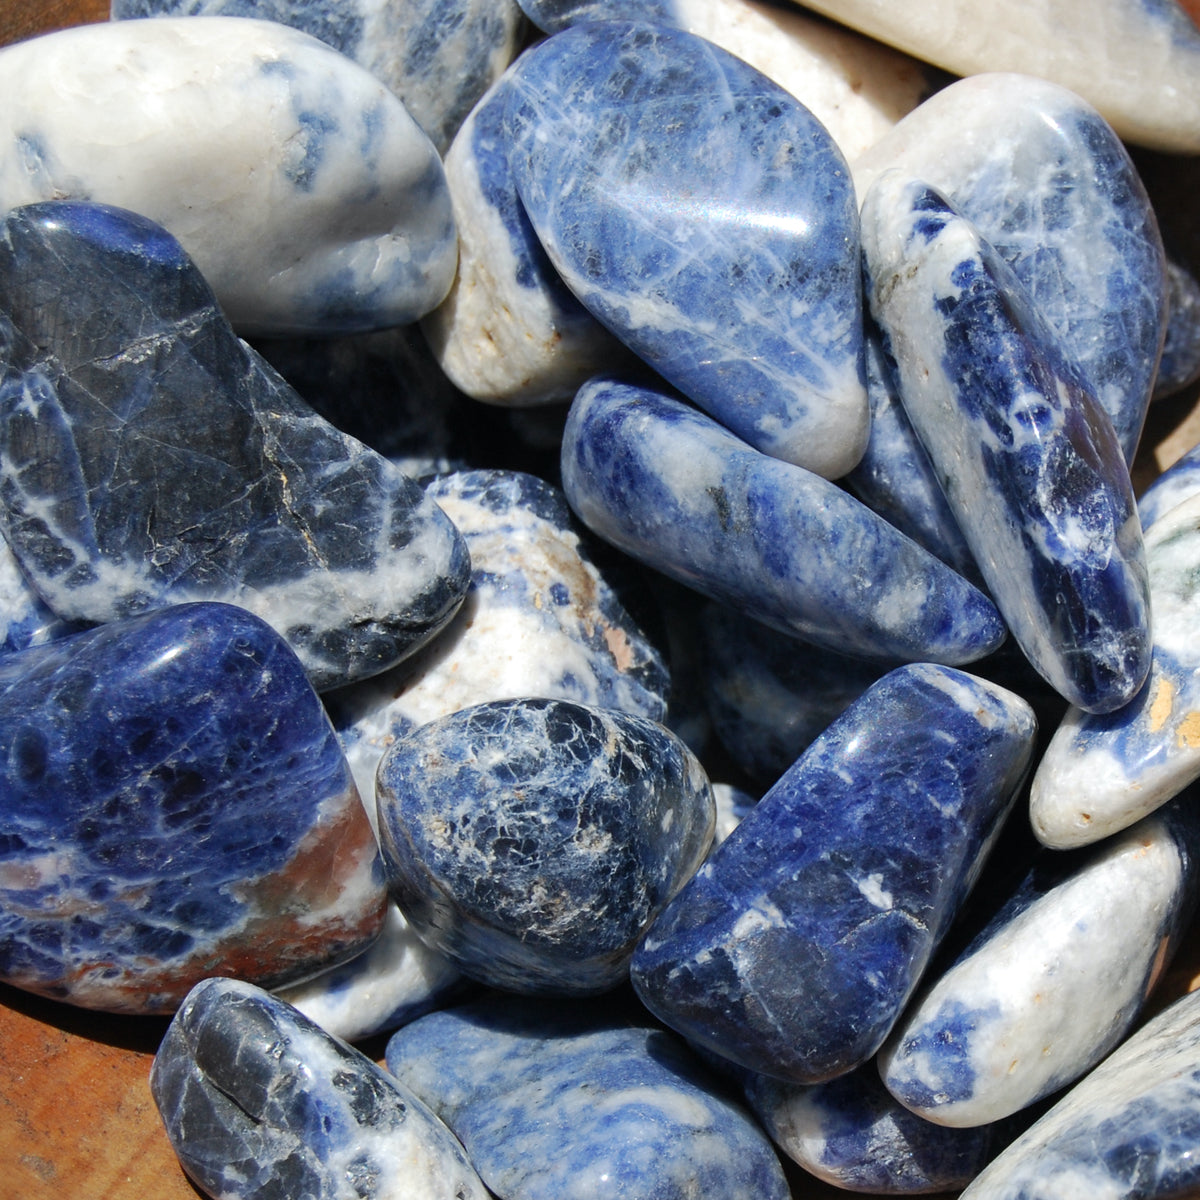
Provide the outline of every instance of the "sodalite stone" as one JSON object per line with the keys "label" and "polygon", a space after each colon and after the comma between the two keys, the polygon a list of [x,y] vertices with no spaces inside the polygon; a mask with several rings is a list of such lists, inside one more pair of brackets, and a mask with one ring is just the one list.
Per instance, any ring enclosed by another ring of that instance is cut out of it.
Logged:
{"label": "sodalite stone", "polygon": [[1184,996],[1142,1027],[1001,1154],[962,1194],[962,1200],[1061,1200],[1065,1197],[1120,1197],[1127,1200],[1190,1196],[1200,1184],[1200,1169],[1194,1149],[1200,1136],[1200,990]]}
{"label": "sodalite stone", "polygon": [[745,1200],[787,1200],[788,1188],[770,1143],[743,1109],[733,1103],[683,1043],[635,1013],[628,1017],[612,1002],[560,1004],[496,997],[418,1019],[389,1039],[386,1067],[430,1105],[461,1139],[486,1185],[505,1200],[612,1200],[632,1196],[655,1200],[700,1196]]}
{"label": "sodalite stone", "polygon": [[1111,422],[1095,401],[1011,270],[972,226],[934,188],[891,171],[874,183],[863,206],[863,238],[872,312],[886,335],[904,405],[998,608],[1031,664],[1065,699],[1092,712],[1108,712],[1128,704],[1146,679],[1150,658],[1148,583],[1141,535],[1130,480]]}
{"label": "sodalite stone", "polygon": [[1026,75],[990,74],[953,83],[913,112],[852,167],[860,196],[865,196],[882,171],[895,168],[932,186],[971,222],[1016,275],[1112,422],[1127,462],[1132,463],[1156,378],[1168,319],[1168,286],[1162,241],[1149,198],[1127,150],[1098,113],[1071,91]]}
{"label": "sodalite stone", "polygon": [[1145,489],[1137,501],[1139,517],[1144,531],[1148,531],[1152,525],[1174,508],[1193,496],[1200,493],[1200,443],[1186,453],[1153,480]]}
{"label": "sodalite stone", "polygon": [[423,726],[390,748],[380,763],[377,786],[379,829],[391,894],[421,937],[471,977],[503,989],[530,994],[579,995],[603,992],[623,982],[637,938],[701,863],[712,839],[716,814],[710,784],[697,759],[665,728],[643,718],[558,700],[531,698],[478,705]]}
{"label": "sodalite stone", "polygon": [[114,20],[162,16],[218,16],[256,18],[283,23],[312,35],[361,65],[394,93],[440,151],[444,152],[468,112],[514,57],[523,31],[522,10],[511,0],[402,0],[249,0],[112,0],[111,15]]}
{"label": "sodalite stone", "polygon": [[1200,657],[1196,634],[1200,605],[1195,583],[1200,556],[1200,494],[1185,501],[1154,522],[1145,535],[1153,619],[1153,655],[1148,682],[1130,704],[1116,712],[1100,716],[1072,708],[1056,730],[1033,778],[1029,812],[1035,833],[1047,845],[1059,849],[1091,843],[1129,826],[1173,797],[1200,775]]}
{"label": "sodalite stone", "polygon": [[472,560],[472,579],[465,602],[447,629],[428,647],[389,672],[328,695],[327,702],[361,791],[373,810],[375,774],[385,749],[420,726],[483,702],[537,695],[629,712],[658,722],[664,719],[669,676],[663,656],[624,607],[613,583],[613,571],[602,572],[578,533],[562,493],[540,479],[517,471],[464,471],[431,481],[426,491],[464,535]]}
{"label": "sodalite stone", "polygon": [[264,622],[233,606],[197,603],[107,626],[0,658],[0,763],[0,977],[18,987],[90,1008],[135,1012],[173,1011],[196,980],[212,974],[235,975],[278,987],[361,952],[382,928],[385,892],[377,848],[334,732],[293,653]]}
{"label": "sodalite stone", "polygon": [[285,1003],[250,985],[215,977],[196,986],[172,1022],[154,1060],[149,1085],[168,1136],[187,1174],[208,1194],[234,1200],[345,1200],[408,1198],[415,1200],[485,1200],[489,1196],[456,1138],[412,1092],[356,1050],[329,1035]]}
{"label": "sodalite stone", "polygon": [[764,797],[651,926],[635,953],[630,974],[638,994],[655,1015],[697,1044],[754,1071],[800,1083],[815,1083],[848,1072],[875,1054],[915,988],[936,946],[961,904],[1032,757],[1035,722],[1021,698],[953,669],[923,664],[896,669],[873,686],[826,731]]}
{"label": "sodalite stone", "polygon": [[1198,838],[1197,818],[1176,804],[1082,856],[1046,852],[993,919],[905,1014],[880,1056],[880,1072],[889,1091],[909,1109],[928,1120],[955,1127],[979,1126],[1005,1117],[1075,1081],[1113,1049],[1132,1027],[1146,998],[1173,956],[1195,906]]}
{"label": "sodalite stone", "polygon": [[971,0],[932,0],[918,9],[871,0],[805,0],[806,6],[960,76],[983,72],[1020,71],[1054,81],[1091,101],[1125,140],[1178,153],[1200,154],[1200,35],[1185,5],[1169,0],[1032,0],[988,10],[985,16]]}
{"label": "sodalite stone", "polygon": [[663,392],[600,377],[579,391],[564,432],[561,473],[569,504],[590,529],[635,558],[678,581],[783,632],[845,654],[888,660],[920,660],[960,664],[988,654],[1002,643],[1006,631],[994,607],[982,593],[837,486],[808,471],[757,452],[694,408]]}
{"label": "sodalite stone", "polygon": [[457,246],[449,195],[438,153],[398,100],[369,73],[317,39],[275,22],[216,17],[123,21],[78,26],[5,47],[0,56],[0,210],[56,198],[83,199],[130,209],[163,225],[179,238],[212,286],[230,320],[244,333],[279,334],[354,332],[414,321],[441,302],[453,279]]}
{"label": "sodalite stone", "polygon": [[42,600],[26,580],[7,542],[0,536],[0,654],[26,649],[31,646],[41,645],[82,629],[80,624],[61,620]]}
{"label": "sodalite stone", "polygon": [[164,229],[133,214],[97,205],[54,201],[13,211],[0,229],[0,334],[5,350],[0,379],[0,526],[31,583],[61,618],[105,622],[183,601],[220,599],[260,614],[289,640],[320,690],[384,670],[428,640],[452,617],[467,589],[470,559],[460,535],[418,487],[388,462],[317,417],[265,363],[238,341],[194,265]]}
{"label": "sodalite stone", "polygon": [[506,118],[509,162],[522,203],[553,264],[582,304],[674,386],[756,448],[834,479],[860,459],[869,431],[862,370],[862,314],[856,202],[844,157],[814,117],[789,94],[743,62],[696,36],[667,27],[622,22],[576,25],[536,45],[515,65]]}
{"label": "sodalite stone", "polygon": [[1152,398],[1156,401],[1172,396],[1200,380],[1200,282],[1187,266],[1168,255],[1166,262],[1168,294],[1168,322]]}

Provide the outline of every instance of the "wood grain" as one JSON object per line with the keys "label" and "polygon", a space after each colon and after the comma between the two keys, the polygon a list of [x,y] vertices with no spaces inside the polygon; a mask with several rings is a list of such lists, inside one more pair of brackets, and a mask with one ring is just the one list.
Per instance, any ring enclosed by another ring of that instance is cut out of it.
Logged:
{"label": "wood grain", "polygon": [[75,25],[105,21],[109,15],[109,0],[0,0],[0,45],[18,41],[39,34]]}

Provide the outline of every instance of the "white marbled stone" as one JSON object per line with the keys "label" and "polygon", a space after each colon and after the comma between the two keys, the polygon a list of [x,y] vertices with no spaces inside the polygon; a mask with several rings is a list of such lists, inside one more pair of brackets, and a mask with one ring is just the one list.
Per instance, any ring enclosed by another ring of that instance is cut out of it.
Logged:
{"label": "white marbled stone", "polygon": [[12,45],[0,52],[0,210],[51,198],[83,198],[135,211],[168,228],[195,261],[240,333],[350,332],[412,322],[437,305],[451,284],[456,260],[456,234],[441,162],[432,144],[397,99],[367,71],[316,39],[277,23],[241,18],[180,17],[82,25]]}

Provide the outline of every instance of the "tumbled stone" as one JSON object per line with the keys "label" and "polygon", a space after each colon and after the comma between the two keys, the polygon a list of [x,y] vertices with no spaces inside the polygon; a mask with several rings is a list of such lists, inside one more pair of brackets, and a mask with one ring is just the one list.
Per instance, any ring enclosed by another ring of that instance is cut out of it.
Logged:
{"label": "tumbled stone", "polygon": [[840,653],[878,659],[964,663],[988,654],[1002,643],[1006,631],[992,603],[973,586],[837,486],[808,471],[757,452],[703,414],[665,392],[601,377],[581,389],[573,403],[562,445],[563,486],[571,506],[591,530],[644,564],[775,629]]}
{"label": "tumbled stone", "polygon": [[398,468],[316,416],[274,372],[236,338],[196,268],[168,232],[134,214],[96,205],[54,201],[10,212],[0,234],[0,326],[6,346],[0,388],[0,525],[32,584],[61,618],[105,622],[186,600],[221,600],[252,610],[276,627],[297,651],[319,690],[385,670],[434,635],[458,609],[469,580],[469,553],[451,523]]}
{"label": "tumbled stone", "polygon": [[629,714],[550,699],[534,698],[477,705],[423,726],[388,750],[380,765],[377,786],[380,835],[391,893],[417,932],[469,976],[504,989],[531,994],[580,995],[610,990],[624,980],[636,940],[702,861],[712,839],[715,816],[711,787],[698,761],[675,736],[658,724]]}
{"label": "tumbled stone", "polygon": [[384,915],[384,882],[374,838],[331,725],[293,653],[263,621],[231,605],[193,604],[99,628],[0,658],[0,764],[0,978],[21,988],[87,1007],[129,1012],[172,1011],[195,982],[210,974],[235,975],[277,987],[357,954],[378,934]]}
{"label": "tumbled stone", "polygon": [[215,977],[199,984],[189,995],[165,1035],[154,1060],[149,1084],[168,1137],[187,1174],[209,1195],[236,1200],[483,1200],[489,1196],[456,1138],[412,1092],[357,1051],[329,1035],[284,1002],[253,986]]}
{"label": "tumbled stone", "polygon": [[872,312],[886,335],[906,412],[924,447],[996,605],[1031,664],[1067,700],[1091,712],[1108,712],[1128,704],[1146,679],[1150,657],[1148,584],[1142,541],[1130,479],[1111,422],[1067,359],[1013,272],[971,225],[934,188],[891,171],[874,183],[863,206],[863,242]]}
{"label": "tumbled stone", "polygon": [[1174,395],[1200,380],[1200,282],[1184,263],[1168,255],[1166,261],[1168,296],[1168,319],[1162,353],[1151,400],[1157,401]]}
{"label": "tumbled stone", "polygon": [[1193,496],[1200,493],[1200,443],[1184,454],[1159,475],[1146,487],[1137,501],[1139,517],[1144,531],[1174,508]]}
{"label": "tumbled stone", "polygon": [[615,1200],[633,1195],[648,1200],[675,1200],[682,1197],[721,1197],[730,1200],[786,1200],[788,1189],[771,1145],[746,1112],[733,1103],[680,1040],[609,1000],[565,1006],[519,998],[491,998],[421,1018],[389,1039],[386,1067],[430,1105],[461,1139],[488,1188],[506,1200]]}
{"label": "tumbled stone", "polygon": [[815,1083],[848,1072],[874,1055],[900,1013],[969,888],[1030,762],[1035,729],[1032,713],[1021,698],[953,669],[922,664],[891,671],[837,719],[751,811],[651,926],[634,955],[630,976],[641,999],[658,1017],[703,1048],[752,1070],[800,1083]]}
{"label": "tumbled stone", "polygon": [[0,53],[0,210],[51,199],[88,200],[133,210],[168,228],[182,243],[216,293],[227,316],[242,333],[354,332],[414,321],[441,301],[455,273],[456,239],[448,191],[438,153],[398,100],[369,73],[317,39],[270,20],[180,17],[81,25],[7,46]]}
{"label": "tumbled stone", "polygon": [[756,448],[836,479],[861,457],[869,426],[862,366],[862,320],[856,203],[845,160],[817,120],[781,87],[716,46],[678,29],[627,22],[599,22],[573,26],[534,46],[514,67],[506,118],[509,163],[526,213],[556,269],[583,305],[672,384]]}
{"label": "tumbled stone", "polygon": [[913,1113],[946,1126],[971,1127],[997,1121],[1076,1081],[1119,1043],[1139,1017],[1144,1001],[1170,962],[1194,908],[1199,841],[1196,817],[1177,805],[1152,816],[1085,855],[1043,854],[989,923],[906,1012],[880,1055],[880,1072],[889,1091]]}

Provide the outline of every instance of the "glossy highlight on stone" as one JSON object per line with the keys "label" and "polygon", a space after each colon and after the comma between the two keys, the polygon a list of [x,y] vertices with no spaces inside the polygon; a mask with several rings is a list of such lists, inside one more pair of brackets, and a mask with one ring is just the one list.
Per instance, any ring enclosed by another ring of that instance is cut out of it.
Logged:
{"label": "glossy highlight on stone", "polygon": [[125,1012],[171,1012],[196,981],[211,974],[237,975],[270,986],[280,986],[359,953],[379,933],[384,915],[384,881],[374,838],[334,732],[293,653],[260,619],[229,605],[193,604],[110,625],[0,658],[0,728],[4,729],[0,799],[0,976],[15,986],[82,1006]]}
{"label": "glossy highlight on stone", "polygon": [[861,296],[856,203],[845,160],[818,121],[788,93],[744,63],[702,39],[666,26],[602,21],[572,27],[553,35],[522,56],[514,70],[506,117],[509,162],[522,203],[553,264],[582,304],[674,386],[756,448],[833,479],[857,463],[867,439],[868,414],[862,372]]}
{"label": "glossy highlight on stone", "polygon": [[968,890],[1032,760],[1035,721],[1021,698],[954,669],[922,664],[897,669],[882,678],[824,732],[745,818],[652,925],[634,955],[630,976],[640,998],[659,1018],[699,1046],[752,1070],[797,1083],[817,1083],[850,1071],[874,1055],[898,1017]]}

